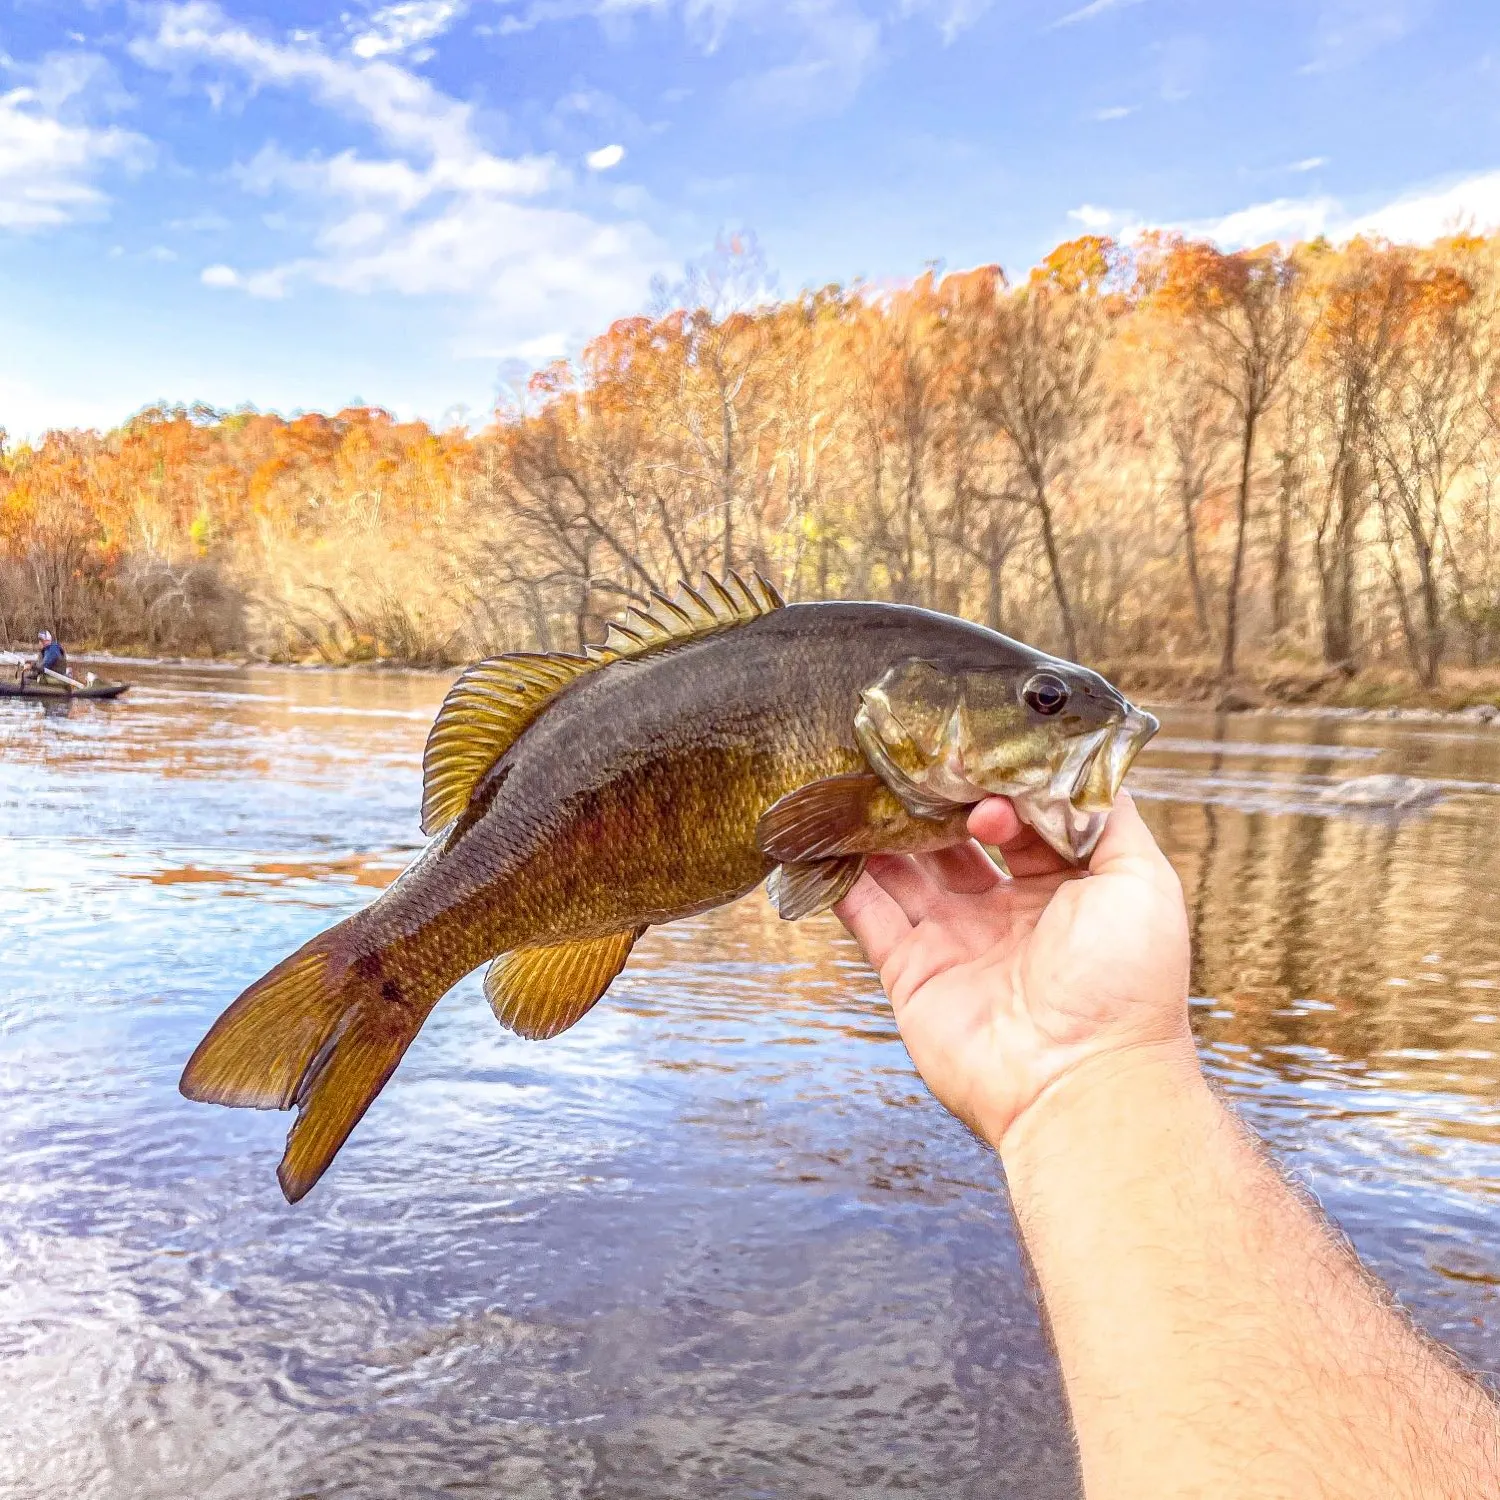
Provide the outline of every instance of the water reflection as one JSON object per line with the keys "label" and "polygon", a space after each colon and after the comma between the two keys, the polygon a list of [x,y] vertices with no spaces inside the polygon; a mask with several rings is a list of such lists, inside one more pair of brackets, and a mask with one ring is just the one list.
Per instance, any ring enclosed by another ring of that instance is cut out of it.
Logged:
{"label": "water reflection", "polygon": [[[189,1106],[174,1093],[180,1063],[227,998],[306,937],[369,899],[415,848],[419,747],[446,682],[433,676],[167,670],[144,672],[130,698],[49,718],[28,704],[0,705],[0,927],[8,937],[1,993],[0,1370],[19,1399],[0,1405],[0,1493],[84,1496],[848,1494],[853,1488],[1060,1498],[1077,1489],[1058,1391],[989,1157],[935,1107],[915,1078],[868,972],[830,919],[782,925],[760,897],[644,938],[608,1001],[565,1038],[537,1047],[499,1032],[472,980],[443,1004],[323,1185],[295,1211],[282,1203],[272,1177],[286,1118]],[[1318,720],[1213,719],[1176,714],[1135,775],[1145,810],[1184,878],[1196,934],[1195,1021],[1210,1068],[1426,1324],[1494,1372],[1500,1231],[1500,871],[1489,788],[1500,782],[1500,731]],[[1403,815],[1328,805],[1327,785],[1373,771],[1443,782],[1443,802]]]}

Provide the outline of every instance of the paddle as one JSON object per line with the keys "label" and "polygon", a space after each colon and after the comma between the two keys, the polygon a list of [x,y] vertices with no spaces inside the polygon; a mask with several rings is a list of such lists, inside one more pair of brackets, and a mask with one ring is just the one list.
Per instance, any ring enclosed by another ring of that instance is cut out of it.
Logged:
{"label": "paddle", "polygon": [[[74,689],[83,689],[89,686],[88,682],[80,681],[64,673],[48,668],[42,668],[40,675],[51,678]],[[0,654],[0,660],[13,665],[27,666],[31,664],[31,658],[4,649]]]}

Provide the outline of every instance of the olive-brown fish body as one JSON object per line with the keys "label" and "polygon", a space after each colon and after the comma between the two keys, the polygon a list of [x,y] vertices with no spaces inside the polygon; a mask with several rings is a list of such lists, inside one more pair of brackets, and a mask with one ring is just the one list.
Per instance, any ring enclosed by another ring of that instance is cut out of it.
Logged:
{"label": "olive-brown fish body", "polygon": [[822,778],[868,768],[853,728],[861,692],[896,660],[962,644],[992,660],[1002,637],[945,616],[885,604],[794,604],[733,629],[584,675],[560,693],[477,786],[471,808],[435,845],[416,870],[362,915],[361,947],[413,942],[452,954],[453,982],[490,956],[536,942],[592,936],[675,919],[734,900],[763,880],[775,864],[755,843],[756,826],[764,811],[787,792]]}
{"label": "olive-brown fish body", "polygon": [[[429,742],[427,807],[446,819],[423,854],[373,905],[306,945],[239,997],[200,1045],[182,1078],[188,1096],[260,1107],[300,1107],[279,1176],[292,1201],[311,1186],[377,1093],[436,1001],[466,973],[499,954],[485,988],[501,1021],[526,1035],[548,1036],[576,1021],[607,988],[642,929],[734,900],[776,870],[783,916],[821,909],[847,889],[870,851],[934,847],[962,836],[964,807],[985,793],[941,765],[945,798],[932,804],[894,761],[888,774],[916,800],[904,800],[875,774],[857,723],[863,694],[910,662],[935,664],[914,680],[962,683],[967,673],[1010,674],[1019,682],[1052,659],[984,628],[917,608],[867,603],[780,605],[772,590],[738,584],[747,603],[721,622],[699,593],[695,617],[661,599],[686,625],[627,615],[659,635],[596,658],[503,658],[471,670],[450,695]],[[963,711],[938,700],[879,706],[901,736],[897,709],[930,738]],[[1038,732],[1014,685],[990,693],[1001,706],[989,737]],[[798,853],[804,830],[820,823],[822,790],[854,820],[840,837]],[[1104,713],[1118,720],[1119,695],[1097,678]],[[485,724],[498,725],[493,758],[484,756]],[[895,756],[923,754],[901,737]]]}

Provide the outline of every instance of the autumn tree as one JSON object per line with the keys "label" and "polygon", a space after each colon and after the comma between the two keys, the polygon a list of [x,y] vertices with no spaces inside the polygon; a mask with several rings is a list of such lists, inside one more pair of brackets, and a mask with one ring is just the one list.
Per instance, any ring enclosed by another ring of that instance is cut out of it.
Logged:
{"label": "autumn tree", "polygon": [[1078,655],[1078,630],[1069,592],[1058,520],[1059,491],[1065,487],[1074,446],[1097,410],[1099,390],[1096,378],[1100,355],[1109,331],[1108,281],[1114,245],[1107,239],[1088,237],[1058,247],[1024,285],[996,297],[983,362],[982,408],[995,429],[1009,441],[1022,478],[1020,493],[1037,520],[1065,646],[1070,657]]}
{"label": "autumn tree", "polygon": [[1241,596],[1257,440],[1264,419],[1306,336],[1296,261],[1275,245],[1227,255],[1206,242],[1176,241],[1168,247],[1155,294],[1162,306],[1181,317],[1192,336],[1205,378],[1226,400],[1236,420],[1237,471],[1234,531],[1226,586],[1219,676],[1227,684],[1235,675],[1239,637]]}
{"label": "autumn tree", "polygon": [[1437,685],[1446,644],[1446,625],[1441,594],[1441,552],[1447,541],[1447,521],[1454,487],[1469,470],[1487,430],[1486,393],[1472,313],[1475,290],[1459,271],[1445,265],[1412,278],[1411,312],[1398,355],[1395,377],[1386,384],[1372,422],[1374,482],[1380,508],[1385,558],[1404,638],[1414,671],[1425,686]]}
{"label": "autumn tree", "polygon": [[779,299],[750,238],[728,236],[646,315],[619,320],[573,358],[542,370],[479,430],[442,430],[371,407],[291,416],[194,406],[151,406],[110,431],[61,433],[0,448],[0,629],[62,623],[76,643],[348,661],[379,657],[449,663],[496,650],[575,648],[621,608],[700,570],[765,568],[794,597],[887,597],[949,610],[1108,661],[1213,649],[1227,683],[1254,619],[1273,652],[1406,665],[1428,682],[1459,649],[1475,665],[1500,658],[1500,238],[1454,237],[1424,248],[1358,241],[1228,254],[1161,234],[1124,248],[1096,238],[1071,242],[1013,284],[993,265],[878,287],[838,285]]}

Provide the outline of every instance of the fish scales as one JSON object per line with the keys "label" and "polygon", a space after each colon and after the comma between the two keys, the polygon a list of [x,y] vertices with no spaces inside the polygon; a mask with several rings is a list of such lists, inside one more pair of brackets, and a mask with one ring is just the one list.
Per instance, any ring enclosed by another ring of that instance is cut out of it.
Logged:
{"label": "fish scales", "polygon": [[[468,787],[456,816],[376,903],[311,942],[243,994],[214,1027],[183,1074],[189,1096],[260,1107],[300,1107],[280,1176],[293,1201],[310,1187],[374,1097],[436,1001],[466,973],[494,958],[485,988],[500,1020],[528,1036],[551,1036],[584,1015],[622,966],[639,931],[737,899],[781,866],[774,889],[785,916],[821,908],[848,888],[868,852],[936,847],[963,838],[967,807],[994,789],[1014,795],[1049,840],[1067,849],[1088,838],[1148,722],[1098,676],[962,620],[909,607],[870,603],[758,605],[752,617],[703,621],[641,650],[600,662],[514,658],[517,677],[544,675],[546,698]],[[468,735],[468,720],[439,718],[431,745]],[[522,693],[494,663],[497,701]],[[464,712],[463,679],[448,702]],[[484,761],[459,742],[471,771]],[[1035,684],[1062,694],[1056,709]],[[449,774],[438,755],[429,775]]]}

